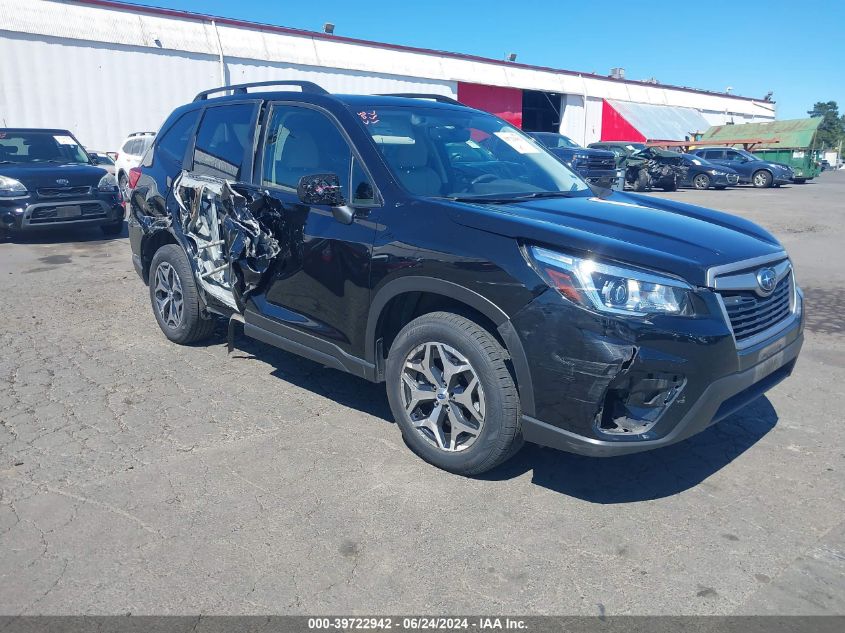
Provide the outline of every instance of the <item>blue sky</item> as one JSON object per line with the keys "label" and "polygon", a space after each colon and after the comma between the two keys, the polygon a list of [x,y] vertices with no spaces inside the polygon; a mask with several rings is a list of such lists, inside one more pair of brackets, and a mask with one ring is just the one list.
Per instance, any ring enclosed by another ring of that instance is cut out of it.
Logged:
{"label": "blue sky", "polygon": [[662,82],[718,91],[732,85],[734,93],[758,98],[773,90],[779,118],[802,118],[815,101],[837,100],[843,112],[845,103],[845,0],[709,0],[703,3],[668,0],[613,1],[523,0],[506,2],[499,0],[238,0],[148,0],[144,4],[318,31],[326,21],[335,22],[338,35],[500,58],[515,51],[519,62],[603,74],[616,66],[625,67],[627,79],[656,78]]}

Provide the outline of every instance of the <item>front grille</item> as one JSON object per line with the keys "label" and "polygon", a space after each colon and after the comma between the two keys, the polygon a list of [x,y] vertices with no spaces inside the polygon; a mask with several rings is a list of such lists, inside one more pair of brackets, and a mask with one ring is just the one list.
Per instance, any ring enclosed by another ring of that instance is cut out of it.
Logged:
{"label": "front grille", "polygon": [[74,186],[72,187],[54,187],[37,189],[38,196],[44,198],[62,198],[74,196],[83,196],[90,195],[92,187],[88,186]]}
{"label": "front grille", "polygon": [[582,164],[586,166],[589,169],[615,169],[616,164],[614,157],[589,157]]}
{"label": "front grille", "polygon": [[777,285],[772,294],[767,297],[759,297],[755,292],[746,290],[740,291],[720,291],[736,341],[742,342],[780,323],[791,315],[792,275],[788,273]]}
{"label": "front grille", "polygon": [[726,179],[729,184],[737,184],[739,180],[739,178],[737,174],[726,174]]}
{"label": "front grille", "polygon": [[41,224],[61,222],[72,222],[78,220],[90,220],[106,217],[106,212],[100,204],[96,203],[84,203],[80,205],[81,215],[77,215],[70,217],[59,217],[58,210],[61,205],[53,206],[46,206],[38,207],[32,210],[27,221],[30,224]]}

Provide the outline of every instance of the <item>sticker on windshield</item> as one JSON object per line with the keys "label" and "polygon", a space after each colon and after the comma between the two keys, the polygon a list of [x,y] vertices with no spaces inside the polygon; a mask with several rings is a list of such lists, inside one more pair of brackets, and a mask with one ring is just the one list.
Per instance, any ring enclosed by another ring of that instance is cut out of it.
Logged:
{"label": "sticker on windshield", "polygon": [[540,149],[535,145],[517,133],[511,132],[495,132],[494,135],[506,143],[521,154],[527,154],[540,153]]}
{"label": "sticker on windshield", "polygon": [[72,145],[74,146],[78,144],[72,137],[65,135],[54,135],[53,137],[56,142],[61,145]]}
{"label": "sticker on windshield", "polygon": [[370,112],[362,111],[357,113],[362,120],[365,125],[367,125],[379,123],[378,113],[375,110]]}

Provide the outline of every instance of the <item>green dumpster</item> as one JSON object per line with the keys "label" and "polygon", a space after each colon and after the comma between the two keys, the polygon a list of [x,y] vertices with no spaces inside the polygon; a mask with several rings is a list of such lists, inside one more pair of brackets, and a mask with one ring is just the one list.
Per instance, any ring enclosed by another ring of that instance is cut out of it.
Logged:
{"label": "green dumpster", "polygon": [[701,140],[713,142],[718,145],[721,140],[727,141],[735,139],[757,139],[761,141],[749,147],[750,151],[764,160],[790,165],[794,172],[794,181],[800,183],[812,179],[820,173],[820,164],[816,156],[816,132],[823,119],[819,117],[814,118],[715,126],[704,133]]}

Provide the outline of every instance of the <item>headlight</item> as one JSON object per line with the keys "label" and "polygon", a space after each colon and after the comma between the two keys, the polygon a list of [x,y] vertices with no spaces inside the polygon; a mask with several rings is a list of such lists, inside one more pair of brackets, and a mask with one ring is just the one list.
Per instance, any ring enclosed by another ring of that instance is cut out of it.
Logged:
{"label": "headlight", "polygon": [[530,245],[526,250],[530,261],[535,269],[547,283],[567,299],[584,307],[605,313],[641,316],[652,314],[664,314],[690,316],[693,312],[690,294],[692,287],[680,280],[644,271],[606,264],[565,254]]}
{"label": "headlight", "polygon": [[98,190],[102,192],[117,192],[118,188],[118,183],[114,176],[108,173],[107,172],[100,180],[98,184]]}
{"label": "headlight", "polygon": [[19,181],[15,179],[0,175],[0,198],[17,198],[25,196],[28,194],[26,187]]}
{"label": "headlight", "polygon": [[719,173],[721,173],[716,169],[712,169],[707,172],[712,175],[716,175]]}

